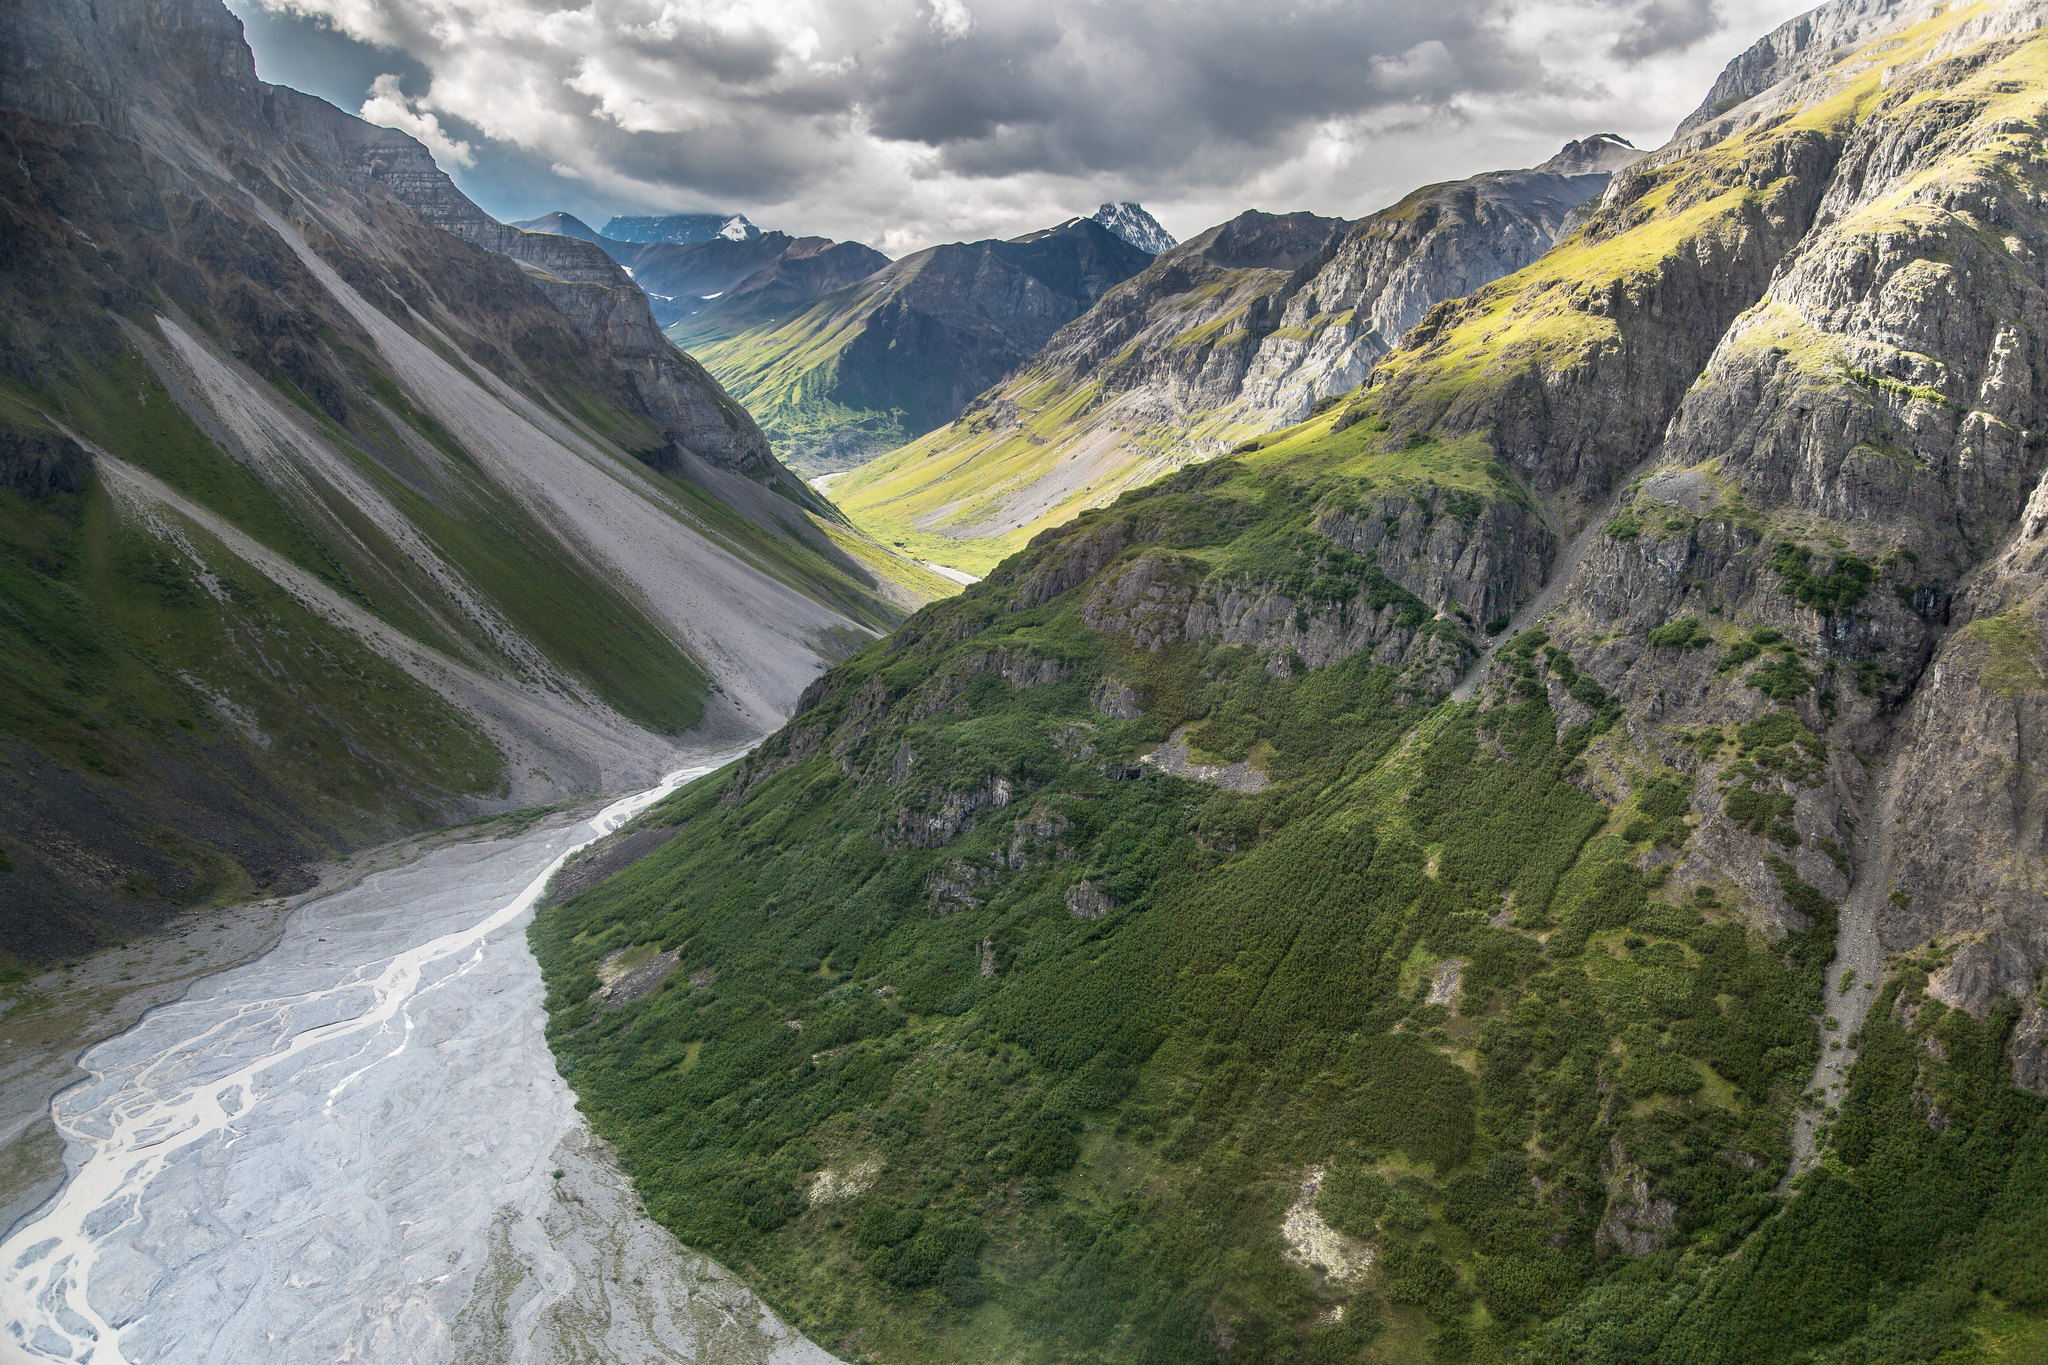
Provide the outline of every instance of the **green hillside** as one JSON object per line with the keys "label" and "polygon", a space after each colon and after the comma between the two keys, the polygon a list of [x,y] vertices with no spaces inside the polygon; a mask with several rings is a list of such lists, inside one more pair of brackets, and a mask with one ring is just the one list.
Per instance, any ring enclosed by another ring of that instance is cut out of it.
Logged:
{"label": "green hillside", "polygon": [[[1036,534],[976,584],[830,670],[761,749],[642,817],[677,836],[535,922],[557,1058],[658,1220],[741,1272],[818,1344],[850,1361],[1498,1362],[1502,1365],[1863,1365],[2039,1359],[2048,1328],[2048,925],[2033,850],[2048,792],[2019,762],[2048,713],[2039,426],[2048,380],[2015,319],[2046,316],[2048,44],[2027,10],[1987,5],[1880,15],[1843,0],[1787,25],[1733,66],[1686,141],[1625,170],[1576,234],[1528,267],[1432,313],[1347,401]],[[599,984],[664,953],[674,970],[630,1000]]]}
{"label": "green hillside", "polygon": [[[1744,1353],[1817,1269],[1888,1305],[1887,1332],[1986,1270],[1975,1247],[2048,1233],[2025,1194],[2048,1147],[2041,1103],[1969,1079],[1997,1059],[1997,1028],[1949,1016],[1957,1099],[2011,1138],[1980,1165],[1953,1142],[1848,1142],[1850,1162],[1780,1216],[1788,1116],[1815,1056],[1830,908],[1781,861],[1776,875],[1818,926],[1773,944],[1746,930],[1736,887],[1675,897],[1637,867],[1643,852],[1688,838],[1686,786],[1645,772],[1634,799],[1611,806],[1580,789],[1586,750],[1619,712],[1537,631],[1516,638],[1498,688],[1475,706],[1437,704],[1427,671],[1474,647],[1372,567],[1307,535],[1311,511],[1365,483],[1308,441],[1291,460],[1208,465],[1099,511],[832,673],[830,687],[763,751],[646,817],[689,835],[545,918],[533,937],[551,985],[552,1038],[587,1111],[632,1167],[652,1212],[686,1240],[740,1266],[816,1340],[873,1359],[1212,1359],[1219,1327],[1252,1359],[1497,1359],[1546,1318],[1537,1359],[1646,1359],[1571,1352],[1657,1326],[1701,1342],[1700,1359],[1787,1358]],[[1403,667],[1358,656],[1329,668],[1277,678],[1255,651],[1183,641],[1155,651],[1087,627],[1088,585],[1049,594],[1119,543],[1122,566],[1165,562],[1192,584],[1285,584],[1308,612],[1361,601],[1390,616]],[[1646,1262],[1615,1256],[1602,1206],[1617,1143],[1658,1190],[1684,1191],[1670,1248]],[[1930,1244],[1878,1266],[1810,1260],[1878,1219],[1933,1217],[1953,1194],[1976,1211],[1943,1256]],[[1376,1268],[1348,1279],[1291,1264],[1285,1227],[1307,1169],[1325,1171],[1318,1216]],[[1136,768],[1133,760],[1186,723],[1202,758],[1250,762],[1271,784],[1249,796]],[[590,1001],[600,959],[642,943],[680,951],[666,990],[611,1012]],[[1762,761],[1792,761],[1825,744],[1782,710],[1726,740]],[[1844,1130],[1911,1103],[1906,1071],[1864,1073]],[[1561,729],[1542,682],[1561,675],[1594,716]],[[1097,709],[1109,678],[1144,700],[1134,721]],[[2003,1301],[2034,1302],[2040,1290],[1997,1266],[1988,1281]],[[1808,1326],[1823,1341],[1861,1318]],[[1885,997],[1916,998],[1909,973]]]}

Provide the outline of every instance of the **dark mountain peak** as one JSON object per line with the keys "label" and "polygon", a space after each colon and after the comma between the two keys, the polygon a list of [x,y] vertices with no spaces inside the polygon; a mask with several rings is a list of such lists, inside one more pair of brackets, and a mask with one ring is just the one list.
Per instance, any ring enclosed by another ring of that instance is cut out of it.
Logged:
{"label": "dark mountain peak", "polygon": [[556,211],[537,218],[515,222],[511,225],[527,231],[567,236],[595,243],[607,240],[599,233],[581,220],[566,212]]}
{"label": "dark mountain peak", "polygon": [[1249,210],[1191,239],[1178,250],[1197,252],[1215,264],[1231,268],[1295,270],[1316,255],[1334,234],[1350,226],[1348,220],[1301,212],[1278,214]]}
{"label": "dark mountain peak", "polygon": [[1645,151],[1637,148],[1626,139],[1615,133],[1597,133],[1583,139],[1569,142],[1557,153],[1534,169],[1538,171],[1557,175],[1612,174],[1646,155]]}

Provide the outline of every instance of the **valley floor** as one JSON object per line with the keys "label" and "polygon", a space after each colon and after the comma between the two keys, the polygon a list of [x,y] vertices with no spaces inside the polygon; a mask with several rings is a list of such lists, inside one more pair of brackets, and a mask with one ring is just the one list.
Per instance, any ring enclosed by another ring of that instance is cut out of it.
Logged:
{"label": "valley floor", "polygon": [[687,1251],[642,1214],[629,1183],[585,1125],[543,1039],[540,977],[523,930],[550,873],[570,853],[716,759],[590,818],[552,816],[527,829],[436,847],[299,907],[267,954],[204,980],[84,1057],[91,1079],[62,1093],[52,1107],[69,1174],[61,1194],[14,1230],[0,1251],[7,1357],[119,1361],[699,1361],[823,1365],[831,1358],[785,1327],[720,1267]]}

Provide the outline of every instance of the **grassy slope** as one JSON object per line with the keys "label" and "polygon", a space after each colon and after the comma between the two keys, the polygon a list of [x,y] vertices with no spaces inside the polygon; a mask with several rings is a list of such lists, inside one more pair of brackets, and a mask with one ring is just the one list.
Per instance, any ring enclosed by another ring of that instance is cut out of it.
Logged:
{"label": "grassy slope", "polygon": [[[1221,411],[1155,431],[1129,431],[1113,424],[1097,383],[1042,365],[1014,374],[992,391],[1003,416],[974,412],[853,470],[833,486],[833,496],[855,523],[877,538],[912,549],[922,557],[981,575],[1035,535],[1187,461],[1192,450],[1226,448],[1262,430]],[[1282,271],[1242,270],[1225,279],[1212,279],[1158,307],[1163,314],[1196,310],[1208,320],[1186,326],[1167,343],[1170,347],[1206,349],[1243,342],[1245,333],[1231,325],[1253,301],[1286,278]],[[1061,460],[1086,447],[1117,446],[1099,476],[1018,528],[993,534],[975,532],[1007,499],[1046,478]],[[1110,371],[1131,359],[1135,345],[1105,364]]]}
{"label": "grassy slope", "polygon": [[[1683,1240],[1704,1255],[1732,1246],[1771,1212],[1791,1099],[1810,1060],[1825,932],[1772,948],[1744,934],[1728,905],[1667,905],[1633,865],[1642,844],[1685,828],[1600,805],[1567,781],[1592,727],[1562,736],[1532,682],[1489,708],[1434,706],[1364,659],[1282,680],[1240,648],[1123,649],[1079,624],[1082,590],[1023,611],[1009,570],[840,667],[829,699],[797,721],[826,747],[722,804],[719,780],[686,791],[649,818],[692,827],[690,837],[543,918],[536,930],[560,1058],[600,1131],[617,1143],[656,1213],[688,1241],[742,1265],[820,1341],[892,1360],[1214,1357],[1220,1330],[1255,1358],[1349,1359],[1367,1343],[1399,1360],[1469,1349],[1494,1359],[1530,1326],[1616,1274],[1592,1242],[1611,1137],[1687,1192]],[[1218,581],[1289,582],[1304,603],[1345,567],[1304,533],[1307,508],[1355,479],[1308,441],[1295,460],[1210,470],[1228,483],[1132,495],[1071,534],[1126,515]],[[1351,1193],[1323,1213],[1378,1244],[1381,1268],[1360,1285],[1318,1279],[1285,1262],[1279,1223],[1309,1165],[1330,1165]],[[1262,750],[1277,785],[1251,798],[1162,777],[1111,782],[1102,771],[1203,717],[1198,747],[1226,760]],[[605,1013],[588,1002],[598,958],[635,943],[681,949],[682,967],[653,998]],[[941,850],[902,847],[903,811],[927,811],[1004,776],[1017,797]],[[1018,690],[973,663],[1000,650],[1066,662],[1060,682]],[[1096,681],[1114,673],[1147,696],[1144,719],[1112,723],[1088,706]],[[1424,1004],[1431,965],[1453,955],[1467,962],[1460,1007]],[[1087,879],[1122,903],[1099,921],[1069,915],[1065,891]],[[813,1203],[818,1174],[870,1171],[858,1197]],[[972,887],[973,907],[933,899],[935,873]],[[916,754],[903,786],[883,780],[903,745]],[[1532,640],[1519,651],[1524,674],[1549,666]],[[1531,1198],[1531,1181],[1595,1196]],[[875,694],[904,701],[878,721]],[[1489,924],[1513,891],[1511,925]]]}
{"label": "grassy slope", "polygon": [[857,336],[866,320],[894,296],[896,281],[870,278],[823,297],[788,320],[766,322],[717,339],[693,335],[684,323],[670,329],[671,337],[691,351],[751,413],[778,446],[793,441],[808,446],[833,433],[850,429],[864,433],[878,449],[898,444],[910,434],[903,428],[904,412],[893,408],[851,408],[837,398],[840,352]]}
{"label": "grassy slope", "polygon": [[834,483],[833,498],[855,523],[874,537],[908,549],[922,557],[982,576],[1041,530],[1069,521],[1085,502],[1065,503],[1024,527],[998,538],[966,538],[920,528],[919,523],[937,513],[946,524],[972,524],[988,512],[1001,493],[1033,482],[1047,473],[1077,434],[1078,424],[1095,402],[1096,389],[1033,370],[1005,383],[1004,389],[1015,391],[1021,426],[1017,432],[993,432],[969,419],[959,420],[857,468]]}

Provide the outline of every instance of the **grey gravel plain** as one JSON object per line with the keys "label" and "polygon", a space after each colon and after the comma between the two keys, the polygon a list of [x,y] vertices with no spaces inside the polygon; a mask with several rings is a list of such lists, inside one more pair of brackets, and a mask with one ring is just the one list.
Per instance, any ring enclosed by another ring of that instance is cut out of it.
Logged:
{"label": "grey gravel plain", "polygon": [[153,1362],[577,1362],[829,1365],[831,1357],[780,1322],[741,1283],[646,1219],[625,1176],[584,1123],[543,1039],[542,984],[523,931],[552,871],[572,852],[719,760],[693,767],[591,819],[555,820],[512,837],[448,845],[299,908],[269,954],[208,979],[85,1056],[89,1080],[57,1096],[52,1113],[66,1146],[65,1188],[0,1246],[0,1357],[109,1364]]}

